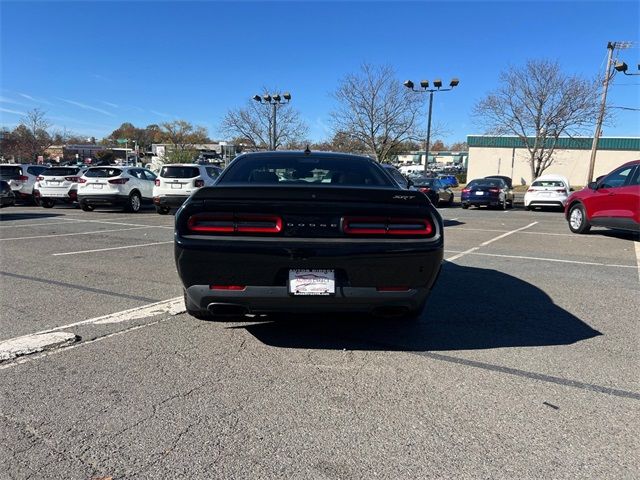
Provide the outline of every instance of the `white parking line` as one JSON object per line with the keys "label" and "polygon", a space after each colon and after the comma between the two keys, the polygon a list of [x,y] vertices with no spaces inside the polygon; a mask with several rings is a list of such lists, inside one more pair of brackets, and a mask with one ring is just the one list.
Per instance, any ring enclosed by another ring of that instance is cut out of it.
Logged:
{"label": "white parking line", "polygon": [[104,230],[84,232],[79,232],[60,234],[56,234],[33,236],[19,237],[5,238],[1,238],[0,241],[23,240],[58,237],[94,234],[116,232],[136,230],[150,228],[154,228],[150,226],[138,226],[136,227],[118,229]]}
{"label": "white parking line", "polygon": [[158,225],[147,225],[136,223],[112,222],[113,221],[90,220],[83,220],[69,219],[63,218],[59,220],[75,221],[78,222],[78,221],[103,224],[111,225],[134,226],[144,226],[152,228],[157,228],[174,229],[174,226]]}
{"label": "white parking line", "polygon": [[13,228],[31,227],[40,226],[48,226],[57,224],[59,220],[65,220],[79,222],[86,222],[89,220],[69,219],[63,219],[53,218],[51,222],[45,223],[22,224],[14,225],[15,224],[7,225],[0,225],[0,229]]}
{"label": "white parking line", "polygon": [[639,281],[640,279],[640,242],[636,241],[635,243],[634,241],[635,249],[636,259],[638,271]]}
{"label": "white parking line", "polygon": [[533,222],[528,225],[517,229],[506,232],[500,235],[482,243],[478,247],[473,247],[456,255],[445,260],[453,261],[458,259],[468,254],[472,253],[476,251],[480,248],[501,239],[518,232],[522,231],[531,227],[537,224],[539,222]]}
{"label": "white parking line", "polygon": [[156,242],[152,243],[132,245],[128,246],[112,247],[99,249],[95,249],[79,251],[56,253],[52,254],[52,256],[62,256],[89,253],[106,251],[126,249],[157,245],[170,244],[174,243],[173,239],[172,241]]}
{"label": "white parking line", "polygon": [[0,360],[12,359],[18,355],[24,355],[40,351],[45,348],[58,345],[63,347],[34,357],[26,357],[5,365],[0,365],[0,370],[13,367],[33,359],[40,358],[81,346],[93,343],[97,341],[137,330],[149,326],[158,324],[161,320],[142,325],[135,326],[124,330],[104,335],[88,341],[71,345],[67,345],[76,335],[66,332],[57,336],[53,333],[82,325],[92,324],[97,325],[120,323],[133,320],[167,314],[173,316],[185,312],[185,305],[182,297],[177,297],[141,306],[119,312],[80,321],[64,325],[0,342]]}
{"label": "white parking line", "polygon": [[[522,256],[516,255],[496,254],[473,251],[465,254],[494,257],[503,258],[516,259],[551,262],[571,264],[588,265],[609,267],[616,268],[631,268],[635,269],[636,265],[612,264],[572,260],[556,259],[554,258],[540,257]],[[446,253],[465,253],[459,251],[451,250],[445,250]],[[638,268],[640,272],[640,262]]]}

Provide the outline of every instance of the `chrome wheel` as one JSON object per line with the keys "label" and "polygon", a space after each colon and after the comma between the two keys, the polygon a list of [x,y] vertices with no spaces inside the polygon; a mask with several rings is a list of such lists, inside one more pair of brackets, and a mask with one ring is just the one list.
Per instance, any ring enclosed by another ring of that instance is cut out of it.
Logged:
{"label": "chrome wheel", "polygon": [[130,210],[133,212],[137,212],[140,210],[141,206],[141,200],[140,195],[136,193],[132,193],[130,197]]}
{"label": "chrome wheel", "polygon": [[575,208],[571,211],[570,216],[570,223],[571,227],[575,230],[578,230],[582,224],[582,223],[584,219],[582,211],[578,208]]}

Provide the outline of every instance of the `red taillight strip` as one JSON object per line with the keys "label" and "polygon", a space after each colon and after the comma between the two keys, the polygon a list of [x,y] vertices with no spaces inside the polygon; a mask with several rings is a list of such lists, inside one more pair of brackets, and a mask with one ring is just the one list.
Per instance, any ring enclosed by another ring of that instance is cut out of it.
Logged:
{"label": "red taillight strip", "polygon": [[210,290],[217,290],[238,291],[244,291],[247,287],[243,285],[210,285]]}
{"label": "red taillight strip", "polygon": [[433,231],[433,226],[430,220],[426,219],[408,218],[380,217],[344,217],[342,222],[343,232],[350,235],[410,235],[425,236],[430,235]]}
{"label": "red taillight strip", "polygon": [[272,215],[246,214],[237,215],[225,214],[197,214],[190,217],[187,223],[188,229],[193,232],[206,233],[279,233],[282,229],[282,221],[281,217]]}

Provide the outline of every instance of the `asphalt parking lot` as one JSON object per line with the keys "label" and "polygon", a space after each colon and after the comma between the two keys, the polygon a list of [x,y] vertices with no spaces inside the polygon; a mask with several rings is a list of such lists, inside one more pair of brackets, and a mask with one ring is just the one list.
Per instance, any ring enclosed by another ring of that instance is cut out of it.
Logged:
{"label": "asphalt parking lot", "polygon": [[0,478],[331,478],[637,478],[640,392],[638,334],[640,242],[634,236],[594,228],[589,235],[571,235],[560,212],[442,208],[445,224],[445,265],[422,318],[416,323],[356,317],[254,318],[244,322],[203,322],[185,315],[180,300],[182,293],[172,257],[172,216],[160,216],[150,209],[136,215],[110,211],[83,212],[74,208],[11,207],[0,211],[1,298],[0,343],[35,333],[68,335],[59,347],[0,361]]}

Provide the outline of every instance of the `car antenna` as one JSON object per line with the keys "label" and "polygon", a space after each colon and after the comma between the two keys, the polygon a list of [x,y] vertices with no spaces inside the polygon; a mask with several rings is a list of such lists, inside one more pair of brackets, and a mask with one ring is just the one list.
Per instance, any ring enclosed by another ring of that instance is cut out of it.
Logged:
{"label": "car antenna", "polygon": [[312,152],[311,151],[308,144],[307,144],[305,149],[304,152],[304,153],[308,155]]}

